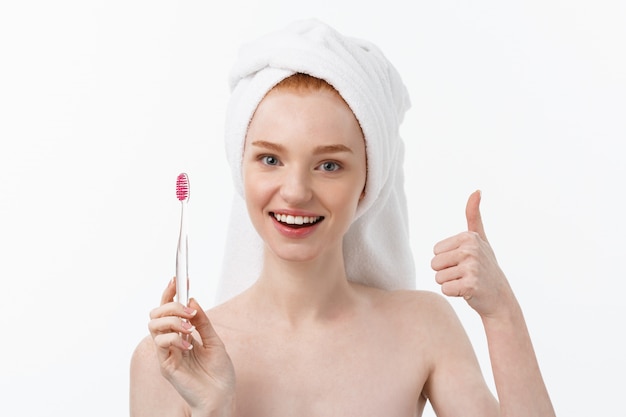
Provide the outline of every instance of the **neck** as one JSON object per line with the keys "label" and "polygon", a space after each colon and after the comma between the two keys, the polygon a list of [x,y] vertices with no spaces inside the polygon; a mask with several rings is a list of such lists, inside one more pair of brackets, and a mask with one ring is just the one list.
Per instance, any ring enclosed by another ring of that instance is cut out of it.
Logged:
{"label": "neck", "polygon": [[258,302],[257,306],[264,312],[279,320],[284,321],[290,326],[297,326],[309,322],[319,322],[333,319],[345,312],[354,303],[354,295],[353,288],[347,279],[342,252],[338,251],[333,255],[309,261],[292,262],[283,260],[270,253],[266,253],[264,260],[264,266],[259,279],[251,289],[251,294]]}

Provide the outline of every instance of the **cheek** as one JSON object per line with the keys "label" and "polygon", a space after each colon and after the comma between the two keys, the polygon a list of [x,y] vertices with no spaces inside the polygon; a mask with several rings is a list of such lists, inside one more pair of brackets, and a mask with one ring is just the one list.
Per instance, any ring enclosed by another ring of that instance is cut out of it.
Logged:
{"label": "cheek", "polygon": [[247,202],[251,201],[256,200],[259,192],[259,188],[257,184],[253,175],[244,171],[243,176],[243,182],[244,198]]}
{"label": "cheek", "polygon": [[358,205],[361,201],[364,196],[364,184],[358,181],[356,181],[338,190],[336,190],[333,194],[337,205],[347,208],[351,208],[351,211],[355,212]]}
{"label": "cheek", "polygon": [[246,202],[253,197],[255,190],[255,185],[254,176],[246,166],[245,161],[242,167],[242,176],[243,184],[244,198]]}
{"label": "cheek", "polygon": [[252,194],[257,186],[255,179],[259,176],[253,172],[253,165],[251,161],[247,160],[248,156],[244,153],[241,169],[242,175],[244,195],[247,200],[247,197],[251,192]]}
{"label": "cheek", "polygon": [[265,202],[258,186],[257,187],[253,176],[244,177],[244,200],[248,217],[257,231],[259,231],[258,225],[259,226],[263,216],[263,209]]}
{"label": "cheek", "polygon": [[272,184],[265,178],[257,172],[258,173],[248,172],[244,171],[243,177],[244,197],[249,210],[255,207],[255,211],[259,211],[268,201],[271,197],[272,191]]}

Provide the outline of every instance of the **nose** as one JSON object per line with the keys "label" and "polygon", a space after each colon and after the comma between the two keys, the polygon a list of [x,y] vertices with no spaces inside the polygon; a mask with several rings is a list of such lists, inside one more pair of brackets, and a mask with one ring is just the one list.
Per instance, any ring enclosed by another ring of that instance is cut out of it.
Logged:
{"label": "nose", "polygon": [[283,200],[288,204],[296,206],[307,202],[311,199],[313,194],[312,191],[310,174],[306,168],[298,167],[293,167],[289,170],[285,170],[282,183],[281,185],[280,194]]}

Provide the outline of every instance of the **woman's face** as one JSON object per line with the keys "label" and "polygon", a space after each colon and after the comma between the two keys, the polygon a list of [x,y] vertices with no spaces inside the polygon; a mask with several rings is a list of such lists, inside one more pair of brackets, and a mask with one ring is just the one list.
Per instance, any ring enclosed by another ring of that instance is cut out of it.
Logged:
{"label": "woman's face", "polygon": [[302,91],[280,88],[268,93],[256,110],[247,133],[242,164],[246,204],[252,223],[270,250],[282,259],[296,261],[312,260],[328,251],[341,250],[342,239],[354,218],[355,212],[363,193],[366,179],[366,155],[364,139],[359,125],[351,110],[336,92],[324,89]]}

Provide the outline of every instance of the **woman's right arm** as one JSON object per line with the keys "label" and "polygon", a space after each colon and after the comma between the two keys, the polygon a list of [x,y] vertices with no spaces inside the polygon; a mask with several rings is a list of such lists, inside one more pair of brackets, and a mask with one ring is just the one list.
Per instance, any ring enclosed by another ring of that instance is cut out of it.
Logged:
{"label": "woman's right arm", "polygon": [[[175,294],[175,286],[171,282],[164,292],[160,306],[151,312],[149,327],[151,337],[144,339],[135,350],[131,363],[130,388],[130,417],[157,416],[188,416],[197,417],[220,416],[232,416],[234,409],[235,377],[232,363],[221,340],[213,328],[206,314],[195,300],[191,300],[188,307],[172,301]],[[186,338],[180,335],[190,335]]]}

